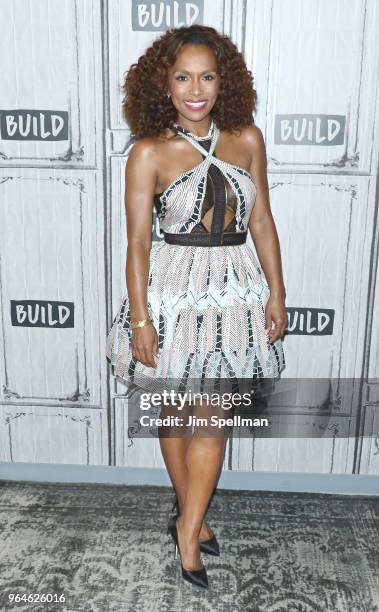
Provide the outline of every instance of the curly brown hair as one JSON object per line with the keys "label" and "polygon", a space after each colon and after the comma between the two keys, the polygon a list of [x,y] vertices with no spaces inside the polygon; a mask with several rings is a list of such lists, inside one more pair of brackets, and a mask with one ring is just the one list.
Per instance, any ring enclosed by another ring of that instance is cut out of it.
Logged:
{"label": "curly brown hair", "polygon": [[257,94],[253,86],[253,76],[247,68],[242,54],[228,36],[221,34],[210,26],[196,25],[172,29],[167,31],[148,48],[124,75],[124,80],[121,89],[124,95],[122,102],[122,111],[135,139],[159,135],[166,129],[172,127],[177,118],[177,111],[170,98],[165,95],[167,90],[167,69],[175,63],[178,52],[184,44],[206,45],[212,49],[216,57],[220,79],[220,88],[216,102],[211,111],[211,115],[220,130],[238,131],[242,126],[254,124],[253,113],[256,109]]}

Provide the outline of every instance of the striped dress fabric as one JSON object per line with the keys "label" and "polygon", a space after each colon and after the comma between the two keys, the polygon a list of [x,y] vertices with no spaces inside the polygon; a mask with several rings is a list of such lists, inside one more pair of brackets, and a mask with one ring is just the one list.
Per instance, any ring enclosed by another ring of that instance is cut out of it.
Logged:
{"label": "striped dress fabric", "polygon": [[[158,355],[155,368],[143,365],[132,356],[130,344],[131,333],[128,295],[125,294],[107,337],[106,355],[113,367],[113,374],[129,385],[133,383],[145,389],[160,390],[164,381],[168,379],[178,381],[182,390],[187,380],[221,379],[260,378],[277,378],[286,363],[281,339],[270,344],[265,332],[265,306],[269,297],[269,289],[264,273],[254,252],[247,243],[229,246],[199,246],[171,244],[162,241],[152,243],[148,283],[148,305],[158,336]],[[208,136],[198,137],[178,125],[178,134],[194,146],[202,155],[202,161],[176,178],[163,193],[155,196],[154,201],[160,229],[167,233],[182,234],[211,233],[217,224],[220,232],[246,232],[256,195],[256,188],[250,173],[241,167],[218,159],[214,153],[220,131],[213,121]],[[222,219],[216,220],[221,201],[225,211]]]}

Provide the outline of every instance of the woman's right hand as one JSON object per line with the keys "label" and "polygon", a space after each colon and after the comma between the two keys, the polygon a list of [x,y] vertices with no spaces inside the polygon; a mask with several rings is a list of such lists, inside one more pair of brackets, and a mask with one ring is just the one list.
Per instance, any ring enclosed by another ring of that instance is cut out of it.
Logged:
{"label": "woman's right hand", "polygon": [[157,332],[153,324],[149,324],[139,328],[132,329],[131,345],[132,347],[132,354],[135,359],[148,367],[156,367],[153,355],[158,352],[158,337]]}

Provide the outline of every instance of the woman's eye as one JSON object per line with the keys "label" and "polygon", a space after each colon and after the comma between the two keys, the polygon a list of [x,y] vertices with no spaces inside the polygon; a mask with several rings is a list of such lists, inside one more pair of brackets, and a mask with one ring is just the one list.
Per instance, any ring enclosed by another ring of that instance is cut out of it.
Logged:
{"label": "woman's eye", "polygon": [[[175,77],[177,79],[175,80],[181,81],[186,80],[188,77],[185,75],[178,75],[179,76]],[[205,75],[203,78],[206,80],[214,80],[215,77],[212,75]]]}

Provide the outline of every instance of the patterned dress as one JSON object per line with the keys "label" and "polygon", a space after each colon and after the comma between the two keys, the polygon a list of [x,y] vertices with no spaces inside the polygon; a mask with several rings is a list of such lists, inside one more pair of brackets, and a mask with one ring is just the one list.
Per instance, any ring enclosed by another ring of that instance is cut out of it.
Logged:
{"label": "patterned dress", "polygon": [[277,378],[286,364],[281,340],[270,343],[265,332],[265,306],[269,297],[268,284],[254,252],[246,242],[249,219],[255,202],[256,188],[250,173],[240,167],[217,158],[215,152],[220,131],[212,121],[208,136],[198,137],[176,124],[177,133],[196,148],[202,155],[202,161],[176,178],[164,192],[155,196],[154,201],[160,228],[164,233],[164,240],[153,243],[150,253],[150,264],[148,282],[148,300],[149,310],[158,334],[158,355],[155,368],[146,366],[133,358],[130,345],[131,331],[129,327],[130,317],[128,296],[125,294],[108,335],[106,354],[112,365],[114,375],[123,381],[153,391],[161,390],[167,380],[174,381],[181,390],[186,389],[187,382],[195,391],[194,381],[200,382],[206,379],[253,379],[265,377]]}

